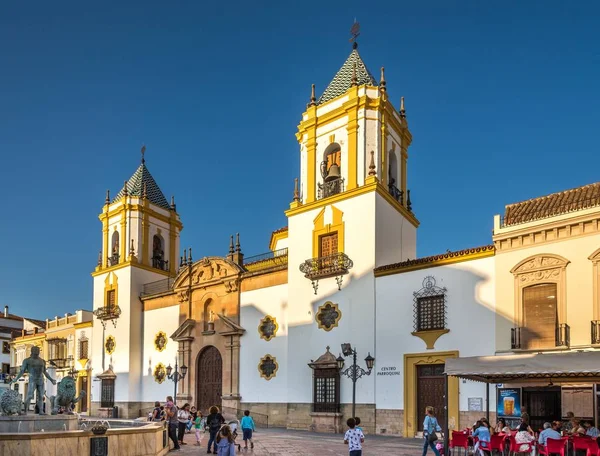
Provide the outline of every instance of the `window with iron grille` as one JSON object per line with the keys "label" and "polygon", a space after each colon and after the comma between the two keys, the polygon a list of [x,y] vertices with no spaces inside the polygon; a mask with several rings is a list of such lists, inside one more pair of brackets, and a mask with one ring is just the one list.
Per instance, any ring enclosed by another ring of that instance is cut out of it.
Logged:
{"label": "window with iron grille", "polygon": [[419,331],[438,330],[446,329],[446,288],[437,287],[435,279],[430,275],[424,279],[422,289],[414,293],[414,329],[417,333]]}
{"label": "window with iron grille", "polygon": [[87,338],[83,339],[83,338],[79,340],[79,359],[88,359],[88,346],[89,342]]}
{"label": "window with iron grille", "polygon": [[336,369],[315,369],[313,381],[314,390],[313,397],[313,411],[316,412],[339,413],[340,409],[340,382],[339,371]]}
{"label": "window with iron grille", "polygon": [[109,408],[114,406],[114,387],[115,383],[114,379],[101,379],[101,408]]}

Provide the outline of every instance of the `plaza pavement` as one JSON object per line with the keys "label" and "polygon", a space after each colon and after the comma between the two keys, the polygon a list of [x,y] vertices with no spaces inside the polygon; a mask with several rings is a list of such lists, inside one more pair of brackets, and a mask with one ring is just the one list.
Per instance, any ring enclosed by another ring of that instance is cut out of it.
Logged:
{"label": "plaza pavement", "polygon": [[[253,450],[244,450],[241,435],[237,437],[242,445],[240,455],[245,456],[348,456],[348,448],[343,442],[343,435],[319,434],[302,431],[296,431],[273,428],[269,429],[260,429],[254,434],[255,446]],[[422,440],[383,436],[367,435],[363,450],[363,456],[378,456],[382,455],[391,456],[417,456],[422,454]],[[175,455],[206,455],[208,434],[204,434],[201,448],[195,445],[195,435],[192,433],[185,436],[186,445],[182,446],[182,451],[168,453]],[[434,455],[430,450],[428,455]]]}

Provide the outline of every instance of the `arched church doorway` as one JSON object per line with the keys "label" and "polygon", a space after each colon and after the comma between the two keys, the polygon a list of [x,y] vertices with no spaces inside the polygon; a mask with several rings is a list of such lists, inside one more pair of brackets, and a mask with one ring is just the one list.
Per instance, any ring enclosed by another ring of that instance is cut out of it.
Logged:
{"label": "arched church doorway", "polygon": [[222,385],[222,358],[217,348],[213,346],[207,346],[200,353],[197,360],[196,391],[196,395],[199,409],[206,415],[210,407],[215,405],[221,407]]}

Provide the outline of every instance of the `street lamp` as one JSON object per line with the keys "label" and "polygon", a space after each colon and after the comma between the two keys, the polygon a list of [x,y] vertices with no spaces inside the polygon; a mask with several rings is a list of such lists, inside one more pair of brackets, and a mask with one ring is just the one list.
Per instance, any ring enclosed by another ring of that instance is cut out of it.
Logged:
{"label": "street lamp", "polygon": [[353,383],[352,406],[352,417],[355,417],[356,395],[356,383],[358,379],[365,375],[370,375],[374,365],[375,358],[369,354],[365,359],[365,362],[368,370],[366,371],[357,365],[357,354],[356,349],[352,348],[351,343],[343,343],[341,346],[344,357],[352,355],[353,357],[353,364],[349,366],[346,370],[343,370],[345,361],[341,354],[336,360],[341,375],[343,375],[351,379]]}
{"label": "street lamp", "polygon": [[70,368],[68,372],[66,373],[70,376],[74,378],[77,376],[79,371],[76,369],[75,368],[75,364],[74,359],[72,355],[70,355],[68,359]]}
{"label": "street lamp", "polygon": [[187,373],[188,367],[183,365],[179,367],[176,359],[174,371],[170,364],[166,369],[167,377],[174,382],[174,401],[176,401],[177,393],[177,386],[179,381],[184,379]]}

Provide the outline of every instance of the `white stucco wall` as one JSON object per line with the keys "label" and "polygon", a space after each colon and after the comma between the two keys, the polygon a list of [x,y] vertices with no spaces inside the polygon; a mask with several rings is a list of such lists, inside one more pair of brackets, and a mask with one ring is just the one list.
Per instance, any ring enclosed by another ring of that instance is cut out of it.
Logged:
{"label": "white stucco wall", "polygon": [[[169,338],[179,326],[179,305],[159,309],[147,311],[143,313],[143,325],[144,329],[143,340],[143,363],[141,383],[142,387],[142,401],[146,402],[163,401],[167,395],[173,395],[173,382],[167,379],[161,384],[157,383],[154,378],[154,370],[157,364],[162,363],[166,368],[169,364],[174,367],[177,354],[178,343]],[[167,343],[165,349],[161,352],[156,349],[154,341],[159,331],[165,332],[167,339]]]}
{"label": "white stucco wall", "polygon": [[[404,354],[431,354],[436,352],[457,350],[460,357],[493,355],[495,351],[495,308],[494,257],[481,259],[381,277],[377,278],[376,287],[377,307],[376,330],[376,373],[381,367],[394,366],[401,374],[396,376],[375,375],[377,407],[385,409],[404,409],[403,383],[405,379],[404,362]],[[427,350],[424,341],[410,333],[414,331],[413,308],[413,293],[422,289],[424,280],[428,275],[435,278],[436,286],[447,288],[447,328],[451,331],[438,339],[433,350]],[[464,383],[460,381],[459,385],[460,393],[460,411],[466,411],[468,397],[485,397],[485,385],[472,382]]]}
{"label": "white stucco wall", "polygon": [[[288,350],[289,330],[287,318],[288,298],[288,284],[283,284],[241,293],[240,302],[240,316],[241,326],[245,328],[247,332],[241,337],[240,358],[240,392],[243,402],[287,402],[287,376],[289,356]],[[261,358],[268,353],[276,358],[279,367],[276,377],[268,381],[260,377],[258,366]],[[275,318],[279,326],[276,336],[268,342],[260,338],[258,328],[260,322],[267,314]]]}

